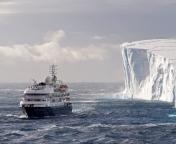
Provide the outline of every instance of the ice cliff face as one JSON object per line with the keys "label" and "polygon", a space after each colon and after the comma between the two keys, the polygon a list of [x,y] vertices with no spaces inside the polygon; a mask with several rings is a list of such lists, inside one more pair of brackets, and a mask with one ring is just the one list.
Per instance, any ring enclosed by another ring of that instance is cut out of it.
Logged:
{"label": "ice cliff face", "polygon": [[170,40],[160,39],[158,40],[150,40],[140,41],[129,43],[125,43],[121,45],[122,52],[123,62],[125,77],[125,85],[126,89],[121,97],[138,99],[155,100],[159,100],[171,102],[175,99],[176,73],[176,40]]}

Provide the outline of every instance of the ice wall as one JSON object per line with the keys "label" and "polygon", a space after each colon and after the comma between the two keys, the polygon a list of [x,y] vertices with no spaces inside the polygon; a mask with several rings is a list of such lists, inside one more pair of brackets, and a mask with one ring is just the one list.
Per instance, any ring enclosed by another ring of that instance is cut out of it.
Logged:
{"label": "ice wall", "polygon": [[160,39],[158,40],[152,40],[138,41],[130,43],[125,43],[121,45],[123,61],[125,80],[125,86],[126,88],[122,95],[116,95],[123,98],[143,99],[150,100],[159,100],[171,102],[174,100],[175,95],[176,75],[175,71],[176,65],[176,40],[170,39],[172,40],[164,39]]}

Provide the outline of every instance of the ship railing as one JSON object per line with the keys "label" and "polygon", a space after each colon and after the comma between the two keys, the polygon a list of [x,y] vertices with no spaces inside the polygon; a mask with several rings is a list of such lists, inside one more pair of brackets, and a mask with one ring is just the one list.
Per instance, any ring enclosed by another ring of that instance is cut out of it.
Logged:
{"label": "ship railing", "polygon": [[42,97],[40,96],[46,97],[50,95],[47,94],[24,94],[23,96],[24,98],[31,97]]}
{"label": "ship railing", "polygon": [[61,98],[59,99],[51,99],[50,102],[51,103],[64,102],[66,100]]}
{"label": "ship railing", "polygon": [[48,98],[50,97],[42,96],[26,96],[25,99],[38,100],[36,99],[43,100]]}
{"label": "ship railing", "polygon": [[62,97],[69,96],[69,94],[64,93],[66,94],[62,93],[56,93],[52,95],[55,97]]}
{"label": "ship railing", "polygon": [[41,102],[46,101],[50,101],[46,99],[32,99],[22,98],[23,101],[37,101]]}
{"label": "ship railing", "polygon": [[47,105],[51,102],[47,101],[21,101],[20,103],[21,105],[30,104],[35,104],[33,105],[38,104]]}

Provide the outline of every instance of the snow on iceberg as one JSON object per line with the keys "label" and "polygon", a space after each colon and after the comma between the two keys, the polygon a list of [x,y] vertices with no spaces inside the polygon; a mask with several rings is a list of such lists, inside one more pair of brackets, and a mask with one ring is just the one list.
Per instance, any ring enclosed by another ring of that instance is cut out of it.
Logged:
{"label": "snow on iceberg", "polygon": [[176,74],[176,40],[172,39],[156,39],[154,40],[148,40],[138,41],[130,43],[124,43],[121,45],[123,61],[125,80],[125,91],[121,94],[117,94],[116,97],[129,98],[139,99],[154,100],[159,100],[163,101],[172,102],[173,101],[175,96]]}

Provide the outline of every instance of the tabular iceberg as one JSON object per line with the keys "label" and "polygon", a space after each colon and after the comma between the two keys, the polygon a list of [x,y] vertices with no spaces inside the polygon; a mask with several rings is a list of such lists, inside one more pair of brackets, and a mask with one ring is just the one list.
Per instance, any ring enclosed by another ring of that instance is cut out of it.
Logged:
{"label": "tabular iceberg", "polygon": [[152,100],[158,100],[170,102],[174,100],[176,93],[175,87],[176,85],[176,40],[172,39],[157,39],[153,40],[148,40],[138,41],[130,43],[124,43],[121,45],[123,61],[125,80],[125,91],[121,94],[116,96],[127,98],[141,99]]}

